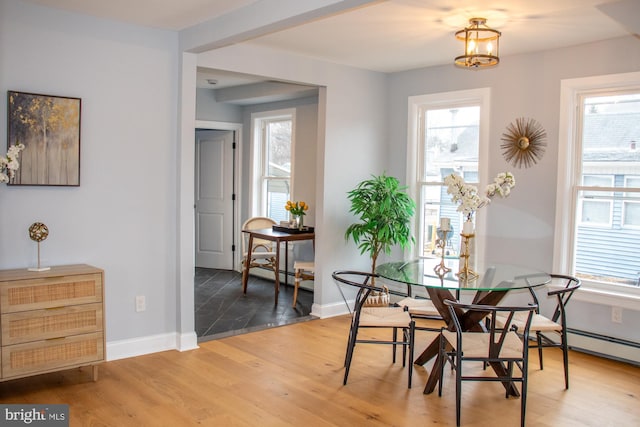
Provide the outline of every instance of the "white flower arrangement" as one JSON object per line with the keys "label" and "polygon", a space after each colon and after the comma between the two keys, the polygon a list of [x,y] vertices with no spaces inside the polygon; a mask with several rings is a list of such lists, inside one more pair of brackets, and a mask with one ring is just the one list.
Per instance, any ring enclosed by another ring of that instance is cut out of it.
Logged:
{"label": "white flower arrangement", "polygon": [[508,197],[513,187],[515,187],[515,177],[509,172],[498,173],[493,182],[486,187],[484,196],[480,195],[476,186],[466,183],[460,175],[453,173],[444,178],[444,182],[447,186],[447,193],[452,196],[452,202],[458,204],[457,211],[461,212],[469,222],[471,220],[475,212],[480,208],[489,204],[492,198],[498,195],[502,198]]}
{"label": "white flower arrangement", "polygon": [[20,152],[25,148],[24,144],[20,143],[12,146],[9,148],[6,156],[0,156],[0,183],[7,183],[14,177],[16,169],[19,169],[20,164],[18,160]]}

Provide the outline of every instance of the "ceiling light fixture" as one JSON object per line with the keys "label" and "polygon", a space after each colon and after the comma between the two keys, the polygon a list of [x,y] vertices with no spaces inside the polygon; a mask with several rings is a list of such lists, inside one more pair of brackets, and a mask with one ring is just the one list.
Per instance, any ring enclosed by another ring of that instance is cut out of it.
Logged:
{"label": "ceiling light fixture", "polygon": [[499,39],[501,36],[501,32],[486,26],[486,18],[471,18],[469,21],[469,26],[455,33],[456,38],[464,42],[464,54],[455,58],[455,65],[464,68],[471,68],[475,69],[496,66],[499,62]]}

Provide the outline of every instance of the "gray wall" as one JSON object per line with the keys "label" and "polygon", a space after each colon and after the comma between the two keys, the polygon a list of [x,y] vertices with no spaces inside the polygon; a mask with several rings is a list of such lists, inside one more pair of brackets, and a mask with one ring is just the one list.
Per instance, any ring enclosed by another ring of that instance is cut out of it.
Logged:
{"label": "gray wall", "polygon": [[198,55],[198,66],[270,77],[276,79],[320,86],[318,109],[318,132],[316,150],[316,198],[311,204],[316,217],[314,221],[317,231],[315,259],[317,263],[313,313],[322,316],[344,311],[344,304],[331,278],[331,272],[341,268],[367,268],[368,260],[360,256],[355,245],[346,244],[343,237],[345,229],[352,220],[346,195],[358,182],[374,173],[381,173],[386,167],[387,99],[385,90],[386,76],[382,74],[324,62],[252,45],[234,45]]}
{"label": "gray wall", "polygon": [[[92,18],[13,0],[0,0],[0,93],[13,90],[82,98],[80,187],[0,186],[0,268],[25,268],[36,264],[37,247],[28,237],[27,229],[32,222],[41,221],[50,228],[49,238],[41,244],[42,264],[49,265],[86,263],[105,269],[107,358],[116,357],[121,344],[129,339],[144,337],[145,347],[154,339],[170,346],[176,329],[176,196],[177,170],[176,151],[178,88],[178,36],[173,32],[156,30]],[[146,296],[146,312],[136,312],[134,301],[137,294]],[[0,117],[6,117],[6,100],[0,103]],[[0,134],[6,135],[6,119],[0,120]]]}
{"label": "gray wall", "polygon": [[[311,204],[316,198],[316,158],[318,123],[318,97],[316,96],[277,102],[272,102],[243,106],[217,102],[212,90],[206,89],[198,89],[197,95],[196,118],[203,120],[242,123],[242,150],[241,169],[242,173],[238,197],[241,214],[240,225],[249,217],[249,194],[251,163],[251,117],[252,113],[285,109],[295,109],[296,113],[294,168],[294,193],[292,199],[306,201]],[[295,259],[313,259],[313,245],[309,242],[301,242],[290,245],[295,257],[290,257],[290,271]],[[305,217],[305,224],[311,226],[315,224],[315,207],[312,203]]]}
{"label": "gray wall", "polygon": [[[491,205],[478,211],[478,215],[485,215],[487,219],[486,247],[491,248],[492,258],[513,263],[522,263],[550,271],[553,266],[557,164],[559,133],[560,84],[562,79],[640,71],[640,42],[631,36],[581,46],[502,58],[499,66],[494,69],[471,71],[448,66],[434,67],[391,74],[389,80],[389,140],[407,141],[407,96],[485,87],[491,88],[491,102],[489,175],[493,176],[503,170],[513,171],[517,184],[508,199],[494,199]],[[506,163],[500,151],[500,138],[506,127],[518,117],[534,118],[542,124],[548,136],[546,153],[539,163],[527,169],[517,169]],[[611,323],[611,306],[582,302],[577,297],[571,304],[573,327],[640,342],[640,332],[637,327],[638,311],[625,310],[623,324]],[[390,171],[398,176],[406,176],[406,146],[402,144],[389,144]]]}
{"label": "gray wall", "polygon": [[236,123],[242,123],[243,107],[236,105],[216,102],[214,90],[203,88],[198,88],[196,92],[196,120],[203,120]]}
{"label": "gray wall", "polygon": [[[318,97],[308,97],[300,99],[252,105],[243,108],[243,163],[242,168],[244,172],[242,177],[243,203],[242,217],[244,221],[248,216],[249,172],[251,168],[250,160],[251,144],[251,117],[252,113],[285,109],[295,109],[296,113],[294,172],[293,180],[295,185],[293,199],[306,201],[310,203],[315,200],[316,170],[316,158],[315,153],[317,146],[318,112]],[[310,208],[305,218],[305,224],[312,226],[315,222],[315,214],[316,206],[310,204]]]}
{"label": "gray wall", "polygon": [[[330,275],[336,268],[368,268],[368,259],[359,255],[355,245],[344,243],[343,232],[352,221],[345,194],[361,180],[385,170],[401,178],[405,176],[407,96],[478,87],[492,87],[490,174],[506,168],[499,149],[500,134],[518,116],[537,118],[549,134],[547,153],[538,165],[518,172],[518,186],[510,198],[487,208],[489,246],[506,260],[522,260],[545,269],[552,265],[560,79],[640,70],[639,40],[631,37],[565,49],[504,58],[497,69],[472,72],[445,66],[388,75],[327,63],[241,43],[198,55],[194,63],[182,64],[176,33],[132,26],[42,7],[15,0],[0,0],[0,89],[82,97],[81,186],[76,188],[20,187],[0,186],[0,268],[24,268],[35,263],[36,247],[28,238],[27,227],[36,220],[49,225],[50,236],[42,245],[44,264],[90,263],[106,270],[107,358],[179,347],[176,336],[193,323],[193,315],[192,240],[193,156],[193,124],[196,118],[185,106],[196,106],[195,88],[191,99],[181,82],[193,82],[197,65],[322,86],[318,102],[318,131],[315,155],[316,188],[313,206],[318,234],[316,245],[317,278],[314,310],[324,316],[345,309]],[[606,306],[572,301],[579,326],[638,341],[637,311],[623,313],[624,324],[613,326]],[[147,311],[135,313],[134,296],[147,296]],[[0,116],[6,117],[6,103],[0,103]],[[6,121],[1,121],[0,134],[6,134]]]}

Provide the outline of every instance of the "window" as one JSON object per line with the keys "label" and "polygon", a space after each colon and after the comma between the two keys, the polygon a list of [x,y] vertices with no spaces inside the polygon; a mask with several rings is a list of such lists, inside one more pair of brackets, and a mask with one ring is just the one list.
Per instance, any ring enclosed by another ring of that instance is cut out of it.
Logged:
{"label": "window", "polygon": [[640,140],[640,73],[631,73],[624,75],[562,81],[562,111],[560,135],[568,135],[568,141],[560,140],[557,212],[554,269],[579,276],[586,287],[626,293],[640,293],[640,253],[637,248],[640,237],[640,151],[635,146]]}
{"label": "window", "polygon": [[[633,201],[631,200],[625,200],[623,203],[623,220],[622,225],[625,227],[635,227],[640,228],[640,200]],[[627,176],[626,179],[625,187],[630,188],[640,188],[640,176]]]}
{"label": "window", "polygon": [[[479,90],[463,91],[413,97],[409,97],[411,121],[409,135],[415,135],[409,140],[408,159],[408,180],[411,192],[416,198],[417,210],[416,237],[417,256],[426,257],[437,255],[435,244],[437,228],[441,217],[450,217],[453,231],[447,245],[446,252],[454,257],[460,249],[459,233],[464,219],[457,210],[457,205],[452,203],[443,182],[444,177],[454,172],[459,174],[469,183],[480,183],[486,175],[486,171],[479,168],[479,159],[486,156],[489,94],[488,88]],[[483,227],[485,223],[477,223],[477,229]]]}
{"label": "window", "polygon": [[282,110],[256,114],[252,115],[253,133],[253,176],[251,192],[253,204],[251,209],[253,216],[266,216],[278,221],[289,220],[289,216],[284,207],[291,194],[292,180],[292,161],[294,126],[294,110]]}
{"label": "window", "polygon": [[[611,226],[613,192],[587,191],[582,191],[580,201],[580,219],[581,225],[589,226]],[[609,175],[591,175],[583,174],[583,187],[613,187],[613,176]]]}

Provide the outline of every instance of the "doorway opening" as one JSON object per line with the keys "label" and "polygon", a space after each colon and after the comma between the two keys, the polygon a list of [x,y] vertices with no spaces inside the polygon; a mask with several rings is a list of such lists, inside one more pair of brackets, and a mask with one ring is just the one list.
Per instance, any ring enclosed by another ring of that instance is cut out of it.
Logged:
{"label": "doorway opening", "polygon": [[216,122],[198,122],[195,131],[195,238],[194,306],[196,336],[200,342],[311,319],[310,313],[313,302],[313,292],[300,288],[296,308],[292,307],[293,288],[282,286],[278,306],[273,303],[273,280],[250,275],[249,280],[249,298],[242,293],[240,212],[242,198],[240,193],[241,159],[241,139],[242,125]]}

